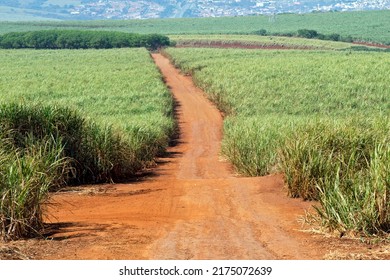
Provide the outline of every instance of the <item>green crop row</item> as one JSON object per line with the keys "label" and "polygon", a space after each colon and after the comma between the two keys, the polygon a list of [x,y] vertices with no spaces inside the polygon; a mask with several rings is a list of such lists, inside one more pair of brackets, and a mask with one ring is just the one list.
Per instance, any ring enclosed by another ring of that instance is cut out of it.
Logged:
{"label": "green crop row", "polygon": [[125,180],[154,164],[154,160],[157,155],[163,153],[175,131],[175,124],[173,118],[173,102],[148,52],[144,49],[116,49],[114,50],[0,50],[2,65],[0,70],[0,233],[5,238],[17,238],[37,233],[42,227],[42,205],[46,198],[49,190],[68,184],[107,182]]}
{"label": "green crop row", "polygon": [[161,143],[152,150],[158,150],[165,145],[173,128],[172,113],[172,100],[148,52],[144,49],[111,49],[109,50],[0,50],[0,56],[2,63],[0,70],[0,89],[1,103],[15,102],[29,104],[64,105],[80,112],[87,117],[102,125],[109,125],[121,130],[135,142]]}
{"label": "green crop row", "polygon": [[291,34],[278,36],[268,35],[270,36],[246,35],[235,35],[229,34],[211,35],[205,34],[203,35],[169,35],[172,41],[171,46],[182,47],[201,47],[224,48],[259,49],[289,49],[312,50],[341,50],[369,52],[390,52],[390,48],[384,45],[378,44],[371,45],[364,42],[354,42],[336,41],[313,38],[294,37],[298,34]]}
{"label": "green crop row", "polygon": [[313,39],[308,39],[287,37],[269,36],[247,35],[169,35],[170,39],[174,41],[178,47],[185,46],[191,46],[199,44],[204,46],[216,44],[226,45],[235,44],[242,46],[276,47],[297,48],[320,49],[339,50],[350,48],[355,45],[350,43],[329,41]]}
{"label": "green crop row", "polygon": [[170,49],[165,50],[173,62],[185,72],[192,74],[195,81],[227,115],[224,126],[223,152],[242,174],[257,176],[277,172],[284,172],[289,194],[293,197],[301,197],[305,199],[318,199],[322,204],[317,210],[324,224],[332,230],[351,231],[371,234],[390,230],[390,200],[388,195],[390,186],[388,154],[390,150],[390,91],[387,81],[387,76],[390,70],[390,57],[384,53],[315,51],[277,51],[205,49]]}

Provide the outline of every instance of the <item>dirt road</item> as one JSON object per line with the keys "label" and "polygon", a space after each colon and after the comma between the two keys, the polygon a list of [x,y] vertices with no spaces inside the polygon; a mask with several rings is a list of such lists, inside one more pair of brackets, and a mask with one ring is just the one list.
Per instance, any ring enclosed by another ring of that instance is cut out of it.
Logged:
{"label": "dirt road", "polygon": [[181,75],[161,54],[154,54],[153,58],[160,69],[178,104],[177,115],[180,127],[180,137],[177,144],[169,149],[169,156],[160,159],[158,167],[148,176],[140,178],[129,184],[115,185],[85,186],[69,192],[54,194],[51,200],[52,204],[48,210],[48,221],[53,222],[53,229],[47,240],[32,240],[15,243],[21,252],[29,252],[31,258],[42,259],[322,259],[330,250],[330,241],[321,236],[303,232],[299,220],[306,210],[311,209],[311,204],[300,200],[287,198],[283,188],[283,179],[281,175],[277,175],[258,178],[244,178],[235,176],[230,165],[219,157],[222,132],[222,117],[218,111],[193,84],[191,78]]}
{"label": "dirt road", "polygon": [[177,147],[183,155],[177,161],[178,166],[173,170],[175,183],[184,193],[178,200],[178,208],[174,209],[183,215],[168,233],[152,245],[152,258],[163,259],[253,259],[314,258],[319,257],[318,252],[313,252],[303,249],[304,239],[294,235],[301,235],[297,231],[300,227],[297,219],[309,205],[296,200],[287,199],[282,191],[283,187],[283,181],[281,176],[273,176],[261,178],[235,178],[229,164],[220,159],[220,146],[222,135],[222,117],[218,110],[205,98],[203,93],[193,85],[192,80],[179,74],[177,70],[171,66],[168,60],[157,53],[153,58],[163,74],[167,83],[179,104],[179,114],[181,137],[181,144]]}

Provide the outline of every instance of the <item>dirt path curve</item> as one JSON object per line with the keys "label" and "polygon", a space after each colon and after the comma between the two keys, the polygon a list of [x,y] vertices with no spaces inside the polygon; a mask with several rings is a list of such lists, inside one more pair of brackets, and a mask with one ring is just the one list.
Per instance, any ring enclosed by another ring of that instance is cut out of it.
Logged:
{"label": "dirt path curve", "polygon": [[301,225],[298,220],[311,205],[298,199],[288,199],[283,189],[283,178],[279,175],[256,178],[247,178],[235,177],[229,164],[219,157],[222,134],[222,117],[218,111],[193,84],[191,78],[182,75],[161,54],[154,54],[153,58],[160,69],[178,104],[177,112],[180,128],[180,137],[177,145],[169,149],[169,157],[159,159],[160,163],[150,175],[132,183],[111,185],[87,186],[68,192],[55,194],[51,199],[52,204],[48,211],[48,221],[53,222],[53,229],[47,240],[32,240],[18,244],[19,248],[25,246],[33,258],[42,259],[317,259],[322,258],[327,251],[323,240],[301,231]]}

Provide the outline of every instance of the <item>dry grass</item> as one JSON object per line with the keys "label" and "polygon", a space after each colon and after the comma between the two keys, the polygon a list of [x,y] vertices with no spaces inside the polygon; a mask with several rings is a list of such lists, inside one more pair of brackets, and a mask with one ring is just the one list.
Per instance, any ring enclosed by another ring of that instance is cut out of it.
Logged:
{"label": "dry grass", "polygon": [[21,251],[21,249],[15,246],[9,246],[1,245],[0,243],[0,260],[28,260],[31,258]]}

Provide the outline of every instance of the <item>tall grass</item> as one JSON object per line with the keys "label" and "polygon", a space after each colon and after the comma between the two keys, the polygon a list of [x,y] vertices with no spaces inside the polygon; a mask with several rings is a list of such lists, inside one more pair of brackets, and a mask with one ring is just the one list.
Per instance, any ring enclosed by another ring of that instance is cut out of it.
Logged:
{"label": "tall grass", "polygon": [[[80,142],[82,138],[73,130],[80,130],[83,125],[81,120],[70,115],[68,119],[73,119],[73,123],[66,134],[78,135],[73,139],[66,139],[72,146],[71,157],[78,153],[81,157],[76,160],[91,167],[78,172],[80,182],[91,180],[104,181],[119,177],[125,173],[134,173],[152,165],[157,154],[163,152],[175,130],[175,124],[173,118],[173,102],[169,92],[162,81],[161,76],[146,49],[114,49],[104,50],[1,50],[0,57],[4,67],[0,68],[0,96],[2,103],[42,104],[50,106],[67,107],[81,114],[87,123],[83,128],[84,142]],[[103,148],[111,153],[104,156],[96,157]],[[46,122],[48,117],[43,115],[43,120],[37,120],[38,124]],[[121,166],[127,166],[125,170],[115,163],[122,162]],[[133,162],[130,166],[127,162],[127,158]],[[89,170],[100,170],[97,173]],[[92,144],[97,148],[91,149]],[[125,152],[121,147],[126,147]]]}
{"label": "tall grass", "polygon": [[223,153],[227,156],[241,173],[252,176],[264,175],[274,172],[284,172],[289,196],[320,200],[321,207],[316,209],[323,222],[330,230],[353,231],[363,234],[370,234],[389,231],[388,220],[389,203],[388,194],[390,187],[388,177],[388,152],[390,140],[390,97],[386,74],[390,71],[389,57],[385,54],[336,52],[219,50],[209,49],[168,49],[167,53],[181,70],[191,73],[199,86],[205,89],[210,98],[228,115],[224,125]]}
{"label": "tall grass", "polygon": [[123,134],[108,127],[103,128],[92,122],[86,120],[77,113],[69,109],[49,106],[30,106],[14,104],[0,106],[1,176],[0,180],[1,186],[1,229],[2,235],[8,238],[15,238],[28,235],[42,227],[42,204],[46,199],[48,191],[72,183],[91,183],[129,178],[144,167],[144,157],[142,148],[132,146]]}
{"label": "tall grass", "polygon": [[0,108],[0,126],[5,133],[5,137],[13,149],[27,149],[36,141],[44,141],[48,136],[57,140],[63,147],[65,156],[73,159],[72,167],[74,176],[67,181],[78,183],[84,183],[99,182],[122,179],[135,174],[142,167],[142,157],[135,157],[135,148],[130,146],[125,137],[110,127],[101,127],[91,121],[87,121],[77,113],[69,109],[49,106],[44,107],[40,106],[29,106],[14,104],[5,105]]}
{"label": "tall grass", "polygon": [[350,118],[335,120],[327,119],[307,120],[298,124],[282,144],[280,151],[280,164],[286,175],[290,193],[293,197],[302,197],[306,199],[318,199],[318,191],[315,187],[324,185],[324,178],[334,178],[338,177],[346,183],[353,182],[354,175],[362,174],[369,169],[371,161],[371,153],[384,143],[389,140],[390,123],[388,117],[380,116],[373,118],[359,118],[355,116]]}
{"label": "tall grass", "polygon": [[[49,189],[53,188],[57,188],[63,185],[69,169],[69,161],[64,155],[63,147],[56,139],[48,137],[39,141],[33,141],[28,137],[30,142],[29,145],[22,149],[12,149],[7,138],[0,138],[0,235],[5,239],[14,239],[39,234],[43,227],[43,210]],[[1,130],[0,134],[8,131]]]}
{"label": "tall grass", "polygon": [[[321,185],[317,186],[320,193],[321,208],[317,207],[317,211],[322,219],[323,225],[331,229],[346,232],[350,231],[354,232],[358,231],[368,234],[376,234],[390,231],[390,200],[389,196],[390,186],[390,147],[388,139],[386,142],[377,144],[371,153],[367,168],[355,173],[352,167],[348,166],[348,171],[352,170],[352,173],[347,176],[342,174],[343,172],[340,168],[336,170],[334,177],[326,177],[328,181]],[[353,165],[355,158],[352,156],[349,163]]]}
{"label": "tall grass", "polygon": [[275,126],[275,121],[272,117],[266,118],[260,123],[257,117],[227,117],[224,122],[224,137],[222,145],[222,152],[230,161],[240,173],[250,176],[255,176],[268,174],[277,171],[277,148],[279,147],[285,133],[282,129],[288,129],[288,123],[278,123],[281,125]]}

